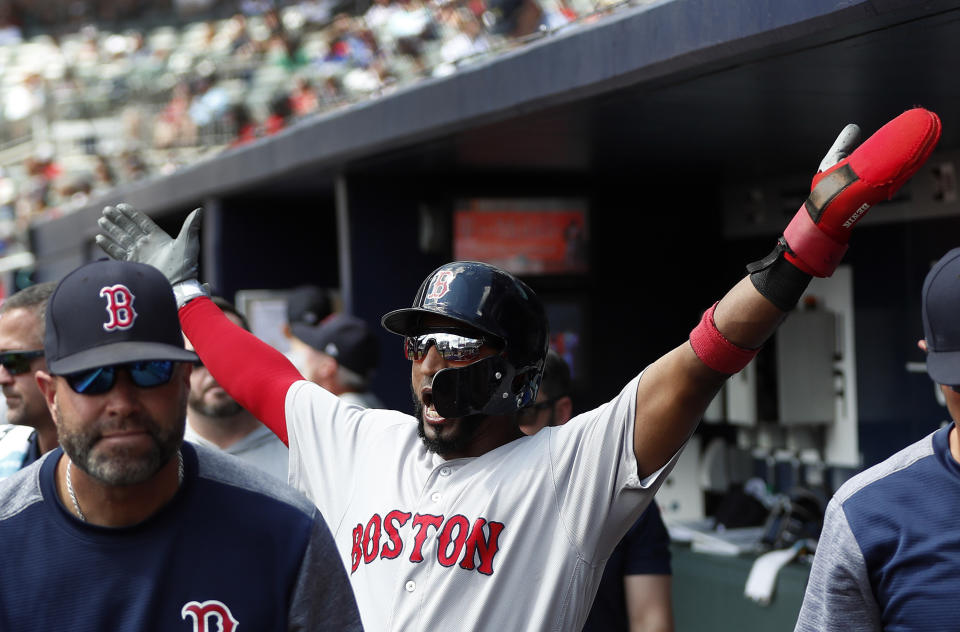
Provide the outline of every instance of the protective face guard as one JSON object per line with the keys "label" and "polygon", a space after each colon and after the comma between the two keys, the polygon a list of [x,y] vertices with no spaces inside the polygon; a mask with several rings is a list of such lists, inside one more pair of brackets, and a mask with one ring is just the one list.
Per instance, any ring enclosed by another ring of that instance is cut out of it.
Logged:
{"label": "protective face guard", "polygon": [[[522,380],[526,376],[517,376],[513,368],[502,355],[493,355],[463,367],[442,369],[434,375],[432,389],[433,404],[438,414],[446,418],[457,418],[475,414],[494,415],[507,415],[512,414],[533,399],[529,395],[531,389],[523,388],[520,395],[511,396],[512,386],[518,377]],[[536,393],[535,387],[531,392]]]}

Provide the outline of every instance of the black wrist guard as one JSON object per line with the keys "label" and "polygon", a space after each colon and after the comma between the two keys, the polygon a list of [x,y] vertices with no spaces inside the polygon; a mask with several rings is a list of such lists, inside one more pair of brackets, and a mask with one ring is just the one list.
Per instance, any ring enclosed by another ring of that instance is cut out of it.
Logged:
{"label": "black wrist guard", "polygon": [[747,270],[754,286],[761,294],[782,311],[792,311],[810,283],[812,276],[802,271],[785,259],[784,254],[789,248],[782,236],[773,251],[765,257],[748,265]]}

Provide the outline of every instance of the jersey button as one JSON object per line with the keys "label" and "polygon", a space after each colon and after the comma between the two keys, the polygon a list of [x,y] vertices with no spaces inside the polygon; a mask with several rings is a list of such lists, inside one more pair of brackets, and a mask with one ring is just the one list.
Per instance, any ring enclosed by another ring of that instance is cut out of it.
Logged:
{"label": "jersey button", "polygon": [[414,581],[410,580],[405,583],[405,588],[407,592],[412,592],[416,589],[416,585]]}
{"label": "jersey button", "polygon": [[431,500],[434,502],[439,502],[441,499],[441,494],[438,492],[434,492],[431,496]]}
{"label": "jersey button", "polygon": [[442,467],[439,472],[441,476],[449,476],[451,473],[451,469],[448,467]]}

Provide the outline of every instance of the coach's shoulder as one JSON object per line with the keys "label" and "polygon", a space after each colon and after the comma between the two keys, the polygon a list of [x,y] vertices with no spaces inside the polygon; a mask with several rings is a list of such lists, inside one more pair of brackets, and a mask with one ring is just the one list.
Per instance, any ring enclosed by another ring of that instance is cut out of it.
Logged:
{"label": "coach's shoulder", "polygon": [[847,481],[837,490],[834,499],[839,505],[844,505],[853,498],[880,492],[885,488],[891,486],[898,487],[909,483],[910,479],[903,476],[912,468],[922,461],[934,455],[933,437],[935,433],[931,434],[899,451],[883,461],[854,476]]}
{"label": "coach's shoulder", "polygon": [[48,453],[35,462],[5,478],[0,481],[0,523],[18,514],[28,507],[43,500],[39,479],[42,465],[52,454]]}
{"label": "coach's shoulder", "polygon": [[313,515],[315,507],[305,496],[286,483],[264,472],[247,462],[237,457],[212,448],[197,444],[184,443],[184,451],[193,450],[197,456],[198,478],[211,481],[262,496],[266,500],[283,503],[309,516]]}

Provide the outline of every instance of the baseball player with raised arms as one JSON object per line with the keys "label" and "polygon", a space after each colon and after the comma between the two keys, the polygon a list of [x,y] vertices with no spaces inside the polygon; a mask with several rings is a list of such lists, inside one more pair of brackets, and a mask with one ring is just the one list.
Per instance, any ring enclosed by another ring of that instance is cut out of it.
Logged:
{"label": "baseball player with raised arms", "polygon": [[857,128],[849,125],[831,148],[813,179],[811,192],[768,257],[748,266],[749,274],[707,311],[688,339],[647,367],[606,404],[528,438],[518,428],[516,411],[534,402],[547,349],[547,322],[541,302],[527,286],[502,270],[477,262],[453,262],[428,275],[410,307],[385,314],[382,325],[405,338],[416,414],[353,407],[303,378],[281,354],[228,321],[210,301],[197,278],[199,212],[190,214],[176,240],[128,205],[105,208],[96,242],[113,257],[155,264],[175,286],[182,327],[211,373],[237,400],[290,444],[290,481],[317,503],[332,530],[354,589],[363,622],[367,630],[580,630],[587,615],[606,560],[620,538],[646,507],[723,381],[744,367],[797,302],[813,276],[830,276],[845,252],[851,229],[872,205],[893,195],[926,161],[940,137],[940,121],[934,113],[917,107],[896,117],[848,155],[856,144]]}

